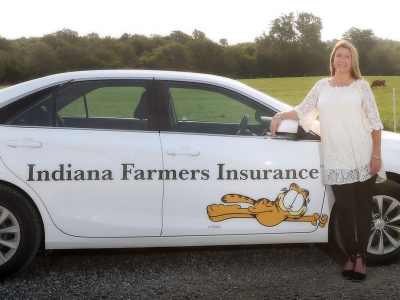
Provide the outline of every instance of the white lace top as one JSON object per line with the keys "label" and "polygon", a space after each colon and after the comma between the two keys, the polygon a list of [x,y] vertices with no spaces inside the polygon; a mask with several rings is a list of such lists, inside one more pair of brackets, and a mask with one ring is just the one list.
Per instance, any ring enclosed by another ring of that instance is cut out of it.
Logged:
{"label": "white lace top", "polygon": [[[325,184],[336,185],[364,181],[370,178],[370,163],[373,147],[371,131],[383,128],[379,115],[374,96],[368,84],[362,80],[357,80],[348,86],[342,87],[331,87],[328,77],[317,82],[300,105],[294,108],[298,115],[300,125],[308,132],[319,114],[321,141],[322,139],[323,162],[325,173]],[[378,181],[383,181],[386,177],[383,167],[378,174]]]}

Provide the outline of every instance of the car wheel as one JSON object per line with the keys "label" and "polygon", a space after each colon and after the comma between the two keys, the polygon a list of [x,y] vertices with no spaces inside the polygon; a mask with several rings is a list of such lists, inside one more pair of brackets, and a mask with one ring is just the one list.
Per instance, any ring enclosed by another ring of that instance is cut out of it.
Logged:
{"label": "car wheel", "polygon": [[40,220],[38,214],[33,206],[25,196],[16,190],[4,185],[0,185],[0,280],[3,280],[11,276],[15,275],[28,265],[30,261],[34,258],[38,251],[40,246],[42,233]]}
{"label": "car wheel", "polygon": [[400,184],[390,180],[384,182],[376,185],[376,194],[373,199],[372,220],[371,236],[370,237],[368,247],[369,259],[374,262],[388,262],[398,259],[400,252]]}
{"label": "car wheel", "polygon": [[[400,184],[397,183],[391,180],[386,180],[385,182],[376,184],[375,195],[372,201],[372,215],[371,232],[367,249],[367,261],[372,263],[383,264],[392,262],[398,259],[400,254]],[[330,225],[331,235],[340,248],[344,253],[344,244],[339,229],[337,214],[334,206],[332,213],[332,220]]]}

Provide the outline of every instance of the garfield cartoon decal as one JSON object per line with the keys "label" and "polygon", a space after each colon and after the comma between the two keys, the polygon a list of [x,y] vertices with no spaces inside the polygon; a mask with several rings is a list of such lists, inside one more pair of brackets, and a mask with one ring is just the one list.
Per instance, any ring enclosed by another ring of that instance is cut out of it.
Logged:
{"label": "garfield cartoon decal", "polygon": [[[309,222],[315,226],[324,227],[328,220],[328,216],[325,214],[321,216],[316,212],[311,216],[303,216],[307,211],[307,204],[309,201],[309,191],[301,188],[296,184],[292,183],[289,188],[283,188],[281,193],[279,193],[275,201],[271,201],[266,198],[262,198],[257,200],[238,194],[226,194],[220,200],[227,204],[213,204],[207,206],[207,213],[211,221],[217,222],[233,218],[255,218],[261,224],[268,227],[275,226],[284,221]],[[246,203],[251,206],[242,207],[238,204],[232,203]]]}

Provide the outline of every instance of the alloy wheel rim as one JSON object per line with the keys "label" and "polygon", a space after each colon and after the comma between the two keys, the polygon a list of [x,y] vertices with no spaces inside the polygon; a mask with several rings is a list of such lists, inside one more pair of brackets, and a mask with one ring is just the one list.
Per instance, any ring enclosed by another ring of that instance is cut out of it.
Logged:
{"label": "alloy wheel rim", "polygon": [[4,207],[0,206],[0,266],[4,264],[11,259],[17,250],[20,242],[20,226],[15,216],[8,210]]}
{"label": "alloy wheel rim", "polygon": [[400,202],[394,198],[386,195],[378,195],[373,198],[372,211],[372,221],[371,232],[368,244],[368,252],[375,255],[384,255],[394,251],[400,247]]}

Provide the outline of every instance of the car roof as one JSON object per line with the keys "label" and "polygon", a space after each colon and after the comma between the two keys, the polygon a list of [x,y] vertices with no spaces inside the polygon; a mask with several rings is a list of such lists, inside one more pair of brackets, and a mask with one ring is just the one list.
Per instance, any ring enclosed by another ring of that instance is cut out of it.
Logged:
{"label": "car roof", "polygon": [[0,103],[4,103],[31,93],[44,88],[72,81],[78,81],[91,79],[95,80],[100,79],[122,79],[126,78],[145,79],[168,80],[183,81],[211,84],[232,89],[244,93],[253,98],[260,100],[265,103],[266,99],[273,102],[273,106],[279,110],[287,109],[289,106],[236,80],[215,75],[196,73],[172,71],[146,70],[92,70],[88,71],[81,71],[61,73],[47,76],[17,84],[4,89],[0,90]]}

